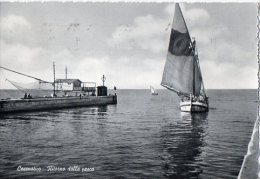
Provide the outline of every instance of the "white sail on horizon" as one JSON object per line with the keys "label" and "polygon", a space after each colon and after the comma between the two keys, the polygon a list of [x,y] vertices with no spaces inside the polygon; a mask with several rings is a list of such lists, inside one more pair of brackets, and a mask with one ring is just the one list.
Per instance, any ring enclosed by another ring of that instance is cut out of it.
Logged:
{"label": "white sail on horizon", "polygon": [[151,94],[155,95],[159,95],[158,94],[153,86],[150,86],[150,88]]}
{"label": "white sail on horizon", "polygon": [[156,91],[153,86],[150,86],[151,93],[156,93]]}

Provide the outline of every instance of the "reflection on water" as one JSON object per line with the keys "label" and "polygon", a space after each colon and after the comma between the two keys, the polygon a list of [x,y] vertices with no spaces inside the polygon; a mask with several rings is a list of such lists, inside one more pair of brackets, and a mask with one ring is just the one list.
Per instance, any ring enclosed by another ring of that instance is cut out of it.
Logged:
{"label": "reflection on water", "polygon": [[163,150],[163,154],[162,158],[164,162],[164,166],[163,167],[166,177],[175,178],[196,178],[203,172],[199,164],[202,159],[201,154],[202,156],[202,147],[206,144],[204,143],[205,129],[207,127],[207,123],[208,113],[196,113],[192,114],[188,113],[180,113],[180,119],[163,127],[162,130]]}
{"label": "reflection on water", "polygon": [[107,106],[105,105],[106,106],[102,106],[98,107],[97,112],[98,115],[103,116],[107,115]]}

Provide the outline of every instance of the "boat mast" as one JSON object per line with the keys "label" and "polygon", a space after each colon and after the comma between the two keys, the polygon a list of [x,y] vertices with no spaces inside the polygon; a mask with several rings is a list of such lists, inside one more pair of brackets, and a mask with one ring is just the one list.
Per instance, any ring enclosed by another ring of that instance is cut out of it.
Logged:
{"label": "boat mast", "polygon": [[55,91],[55,62],[53,62],[53,70],[54,80],[53,85],[54,87],[53,92],[53,96],[56,96]]}
{"label": "boat mast", "polygon": [[192,50],[194,54],[193,65],[193,96],[195,96],[195,84],[196,86],[195,81],[195,67],[196,63],[195,65],[196,61],[196,57],[195,59],[196,53],[196,49],[195,51],[196,45],[195,37],[193,37],[193,42],[191,41]]}
{"label": "boat mast", "polygon": [[193,96],[195,96],[195,59],[194,57],[193,64]]}

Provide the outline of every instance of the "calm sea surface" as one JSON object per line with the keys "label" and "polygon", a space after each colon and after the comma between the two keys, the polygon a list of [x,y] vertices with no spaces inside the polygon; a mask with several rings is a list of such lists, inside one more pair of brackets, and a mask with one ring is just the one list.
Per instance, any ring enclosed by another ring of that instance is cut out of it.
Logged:
{"label": "calm sea surface", "polygon": [[[0,117],[0,178],[28,177],[33,178],[108,178],[173,178],[180,179],[199,178],[203,179],[218,178],[228,179],[237,177],[250,139],[257,112],[257,90],[209,90],[210,109],[208,113],[196,114],[181,113],[178,108],[179,101],[175,94],[167,90],[159,90],[159,96],[151,96],[149,90],[117,90],[118,104],[99,107],[91,107],[5,115]],[[42,171],[16,171],[20,167],[33,167]],[[1,91],[0,98],[4,98],[8,95],[19,95],[12,91]],[[68,171],[69,167],[79,168],[81,171]],[[55,171],[48,171],[48,166],[56,167]],[[56,171],[58,167],[67,171]]]}

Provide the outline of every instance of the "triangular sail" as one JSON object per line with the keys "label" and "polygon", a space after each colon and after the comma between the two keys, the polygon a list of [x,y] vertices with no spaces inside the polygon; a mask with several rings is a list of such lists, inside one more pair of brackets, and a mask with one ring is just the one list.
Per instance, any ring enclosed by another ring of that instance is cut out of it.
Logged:
{"label": "triangular sail", "polygon": [[167,57],[164,69],[161,85],[165,87],[181,94],[189,96],[191,94],[198,96],[200,95],[202,80],[200,71],[195,54],[194,44],[192,43],[185,21],[178,3],[175,6],[175,12],[172,26],[170,39]]}
{"label": "triangular sail", "polygon": [[196,91],[200,90],[200,95],[205,96],[206,96],[205,88],[204,87],[203,80],[199,64],[199,63],[198,59],[199,60],[197,55],[195,55],[196,63],[197,61],[196,65],[197,67],[199,72],[197,73],[198,75],[198,77],[194,79],[198,79],[200,81],[194,84],[197,85],[194,87],[198,89]]}
{"label": "triangular sail", "polygon": [[195,70],[194,68],[195,72],[195,76],[194,79],[195,83],[193,84],[195,84],[194,89],[195,87],[194,93],[195,91],[195,96],[199,96],[200,95],[202,91],[201,90],[205,91],[204,90],[203,88],[202,90],[202,76],[200,71],[199,66],[197,62],[198,62],[197,59],[198,61],[197,57],[198,58],[197,56],[194,57],[195,63]]}
{"label": "triangular sail", "polygon": [[150,87],[151,93],[156,93],[156,91],[151,85]]}

